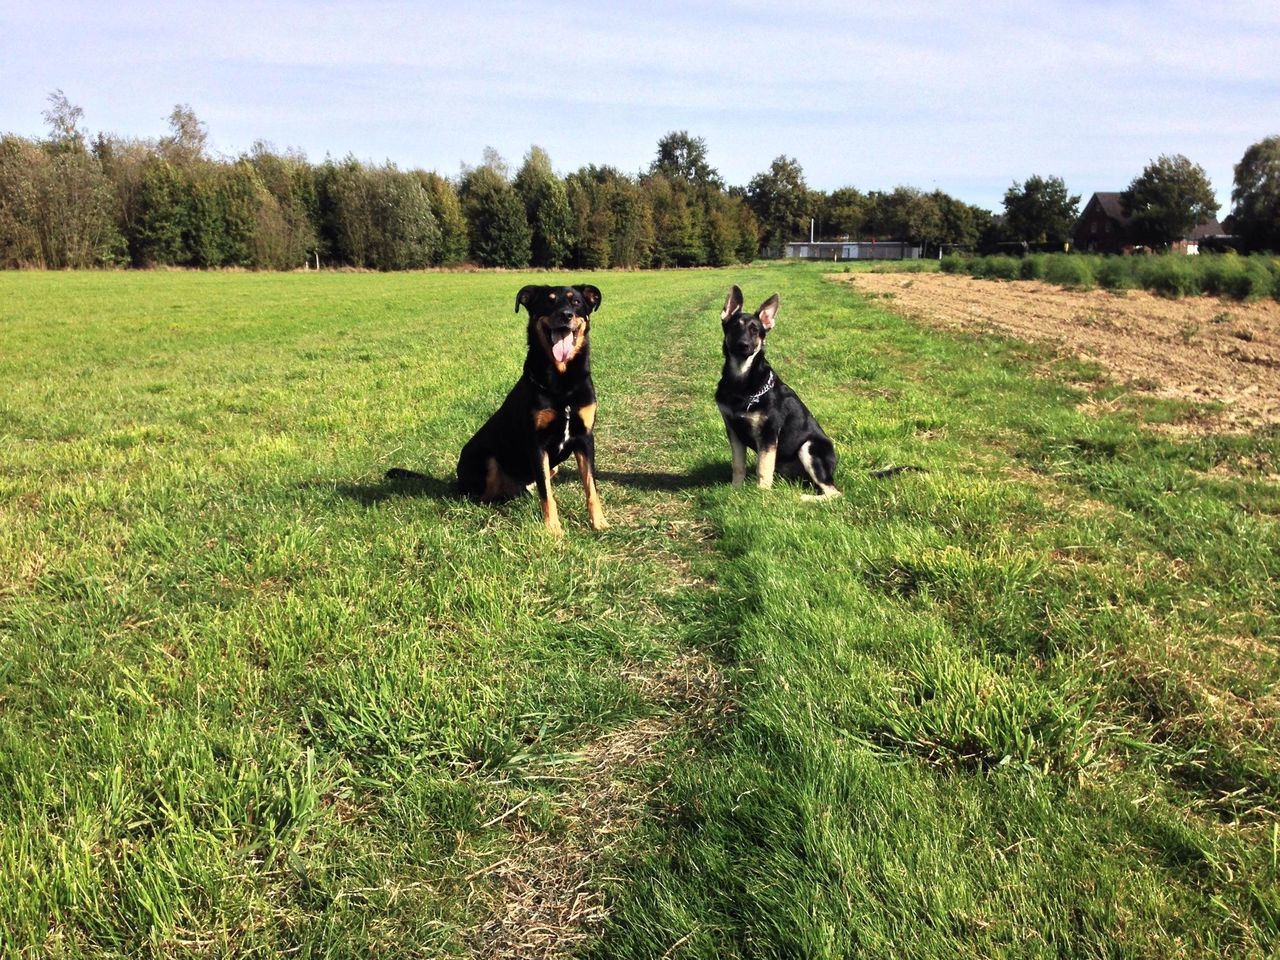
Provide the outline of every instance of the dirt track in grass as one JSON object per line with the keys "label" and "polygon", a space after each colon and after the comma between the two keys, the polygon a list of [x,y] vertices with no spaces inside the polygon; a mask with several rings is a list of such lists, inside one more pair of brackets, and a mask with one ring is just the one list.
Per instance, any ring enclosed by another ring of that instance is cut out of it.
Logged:
{"label": "dirt track in grass", "polygon": [[1064,353],[1097,363],[1114,381],[1131,384],[1161,397],[1222,404],[1223,410],[1181,426],[1195,432],[1247,431],[1280,422],[1280,304],[1270,300],[1247,304],[1207,297],[1172,300],[1141,291],[1074,291],[1035,281],[1000,282],[946,274],[861,274],[833,276],[869,295],[887,298],[897,312],[940,328],[1011,335],[1027,341],[1056,343]]}

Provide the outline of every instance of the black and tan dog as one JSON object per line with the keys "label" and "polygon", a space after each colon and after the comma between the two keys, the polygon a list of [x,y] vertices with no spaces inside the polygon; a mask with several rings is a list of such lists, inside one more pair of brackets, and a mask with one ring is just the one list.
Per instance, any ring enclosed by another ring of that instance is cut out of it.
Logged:
{"label": "black and tan dog", "polygon": [[722,314],[724,365],[715,400],[724,419],[732,454],[732,483],[741,486],[746,476],[746,447],[756,450],[758,486],[769,489],[776,473],[809,482],[821,492],[806,499],[840,496],[833,483],[837,460],[835,447],[795,392],[774,373],[764,354],[766,334],[774,327],[780,300],[776,293],[754,313],[744,313],[742,292],[735,284],[729,293]]}
{"label": "black and tan dog", "polygon": [[528,313],[528,348],[522,376],[512,388],[501,406],[464,446],[456,469],[460,492],[488,503],[515,497],[532,484],[536,485],[546,528],[557,535],[563,533],[551,485],[555,467],[571,455],[575,456],[585,491],[592,529],[601,530],[607,527],[595,485],[593,431],[597,402],[590,370],[589,332],[590,315],[601,306],[601,291],[591,284],[560,287],[529,285],[518,291],[515,312],[523,305]]}

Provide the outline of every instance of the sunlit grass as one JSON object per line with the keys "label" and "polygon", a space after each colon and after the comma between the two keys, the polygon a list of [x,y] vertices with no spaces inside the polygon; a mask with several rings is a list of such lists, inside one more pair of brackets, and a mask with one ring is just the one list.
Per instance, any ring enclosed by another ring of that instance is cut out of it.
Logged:
{"label": "sunlit grass", "polygon": [[[0,942],[6,955],[465,956],[503,892],[491,872],[528,838],[572,836],[576,750],[679,701],[655,700],[648,680],[698,653],[726,677],[714,723],[680,726],[632,786],[645,814],[594,868],[591,884],[607,892],[613,916],[589,950],[601,956],[685,956],[1266,955],[1277,947],[1280,756],[1277,752],[1277,436],[1168,439],[1127,417],[1086,417],[1067,383],[1035,378],[1019,345],[922,331],[804,265],[744,270],[592,275],[606,298],[593,327],[601,494],[613,529],[593,535],[571,470],[556,483],[567,539],[547,538],[531,498],[494,509],[455,500],[447,491],[458,449],[519,373],[524,338],[513,295],[532,275],[9,274],[0,280]],[[724,433],[711,398],[719,365],[718,310],[730,281],[755,302],[783,294],[769,355],[838,443],[840,501],[803,505],[794,486],[730,491]],[[407,488],[380,479],[395,464],[430,476]],[[894,462],[928,468],[882,480],[867,473]]]}

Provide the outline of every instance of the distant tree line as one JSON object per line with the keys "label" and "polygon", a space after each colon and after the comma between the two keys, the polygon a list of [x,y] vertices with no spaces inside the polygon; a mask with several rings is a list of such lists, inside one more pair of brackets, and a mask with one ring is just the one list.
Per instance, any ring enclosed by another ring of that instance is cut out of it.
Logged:
{"label": "distant tree line", "polygon": [[261,142],[234,159],[211,156],[204,126],[187,106],[176,107],[169,119],[170,135],[153,141],[100,134],[90,140],[82,128],[83,113],[59,92],[51,96],[46,139],[0,136],[0,265],[7,267],[181,266],[292,269],[311,263],[389,270],[472,262],[483,266],[621,268],[723,265],[752,260],[759,252],[761,223],[741,191],[730,191],[707,164],[705,143],[682,132],[665,137],[649,170],[633,176],[608,166],[588,166],[565,176],[557,175],[545,150],[533,146],[514,176],[501,157],[487,149],[480,166],[464,168],[458,177],[347,158],[314,164],[296,152],[280,152]]}
{"label": "distant tree line", "polygon": [[[345,158],[312,163],[304,155],[259,142],[238,158],[212,156],[204,126],[188,106],[174,107],[167,136],[152,141],[83,131],[83,112],[58,91],[50,97],[45,139],[0,135],[0,267],[180,266],[291,269],[311,264],[391,270],[463,263],[502,267],[643,268],[726,265],[780,252],[784,243],[806,237],[907,240],[931,248],[980,248],[1005,240],[1052,244],[1068,240],[1080,200],[1056,177],[1034,177],[1010,187],[999,215],[936,190],[928,193],[909,186],[865,193],[849,186],[826,192],[808,188],[799,162],[783,155],[743,187],[728,186],[708,161],[706,141],[681,130],[664,136],[648,169],[633,175],[608,166],[589,165],[566,175],[557,174],[546,151],[534,145],[514,173],[494,150],[456,177]],[[1202,169],[1181,157],[1160,158],[1130,185],[1125,201],[1152,236],[1218,209]],[[1234,227],[1254,245],[1280,249],[1280,137],[1252,145],[1236,169]]]}

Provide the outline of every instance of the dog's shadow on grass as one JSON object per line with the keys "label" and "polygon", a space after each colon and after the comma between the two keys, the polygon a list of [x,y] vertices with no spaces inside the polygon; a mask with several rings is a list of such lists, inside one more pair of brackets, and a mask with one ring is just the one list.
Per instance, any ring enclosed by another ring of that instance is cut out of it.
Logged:
{"label": "dog's shadow on grass", "polygon": [[397,468],[390,471],[377,481],[365,483],[337,483],[334,488],[338,494],[358,502],[367,507],[394,497],[425,498],[441,500],[458,500],[455,484],[449,480],[440,479],[427,475]]}
{"label": "dog's shadow on grass", "polygon": [[[377,480],[369,482],[340,482],[331,487],[337,494],[369,507],[395,497],[443,500],[459,500],[454,481],[396,468]],[[726,483],[728,479],[727,470],[723,463],[707,462],[685,474],[666,471],[600,471],[596,477],[601,483],[614,484],[638,490],[676,491],[706,488]],[[567,481],[576,480],[576,469],[567,474],[562,472],[557,488]]]}
{"label": "dog's shadow on grass", "polygon": [[706,488],[729,482],[729,470],[724,463],[704,462],[685,474],[666,471],[599,471],[597,477],[603,483],[610,483],[641,490],[675,491]]}

